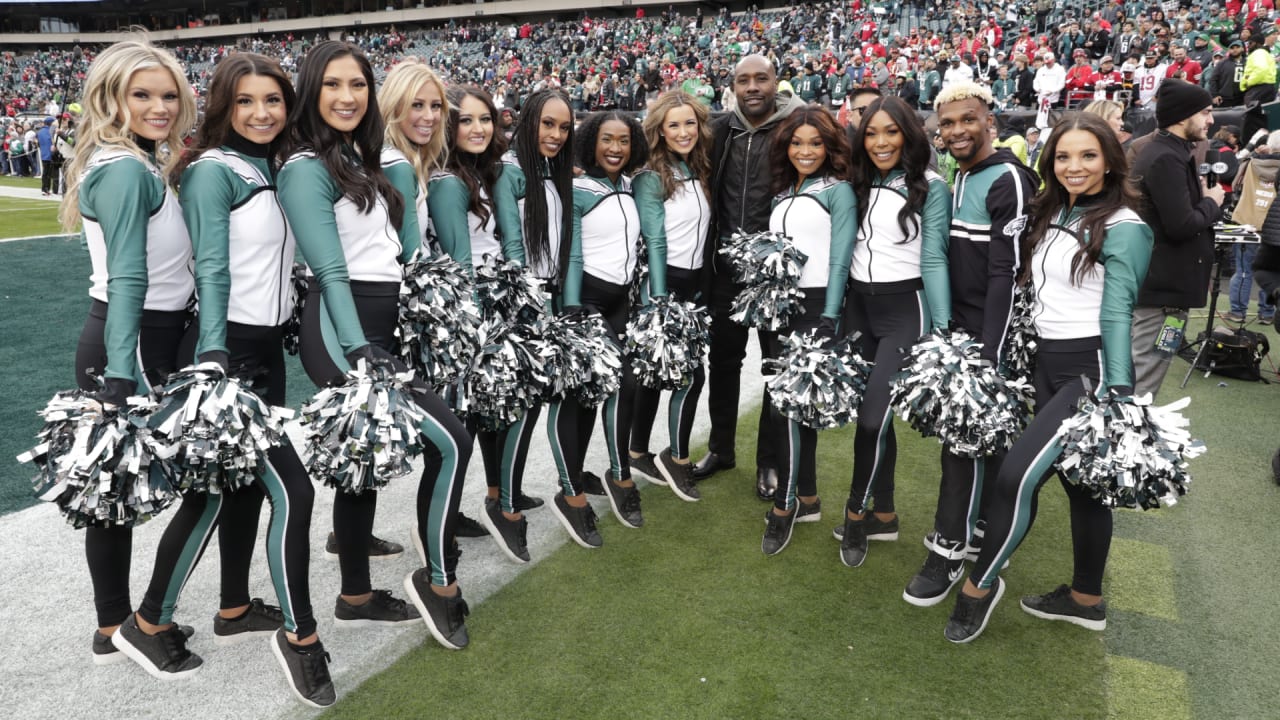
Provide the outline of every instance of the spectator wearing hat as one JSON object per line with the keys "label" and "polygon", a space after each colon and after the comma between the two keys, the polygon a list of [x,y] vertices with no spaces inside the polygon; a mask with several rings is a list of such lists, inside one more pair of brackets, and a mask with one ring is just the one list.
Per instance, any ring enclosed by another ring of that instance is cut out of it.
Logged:
{"label": "spectator wearing hat", "polygon": [[944,90],[952,85],[964,82],[973,82],[973,70],[966,64],[962,60],[960,55],[957,53],[951,55],[949,59],[949,66],[944,74],[942,84],[942,89]]}
{"label": "spectator wearing hat", "polygon": [[924,59],[922,64],[923,70],[918,80],[919,94],[919,101],[918,106],[922,109],[931,109],[933,100],[941,90],[942,80],[937,68],[937,63],[933,57],[929,56]]}
{"label": "spectator wearing hat", "polygon": [[1013,43],[1012,53],[1015,57],[1020,54],[1030,57],[1034,55],[1038,48],[1036,41],[1030,33],[1030,28],[1023,26],[1020,31],[1019,38]]}
{"label": "spectator wearing hat", "polygon": [[1084,47],[1086,40],[1085,34],[1081,31],[1079,21],[1072,20],[1058,38],[1057,49],[1057,54],[1064,58],[1073,57],[1075,49]]}
{"label": "spectator wearing hat", "polygon": [[1215,105],[1221,107],[1235,107],[1243,104],[1243,92],[1240,88],[1237,79],[1238,75],[1243,71],[1242,59],[1244,50],[1244,43],[1237,39],[1231,41],[1227,49],[1225,57],[1215,65],[1210,76],[1208,90],[1213,97]]}
{"label": "spectator wearing hat", "polygon": [[1083,46],[1091,60],[1097,60],[1107,53],[1110,43],[1110,30],[1098,17],[1089,22],[1089,30]]}
{"label": "spectator wearing hat", "polygon": [[1136,97],[1133,101],[1134,106],[1150,108],[1156,100],[1158,89],[1166,77],[1167,66],[1161,63],[1158,49],[1152,48],[1145,53],[1143,63],[1134,71],[1134,85]]}
{"label": "spectator wearing hat", "polygon": [[919,85],[909,72],[901,71],[896,74],[896,80],[893,94],[897,95],[913,108],[919,106],[920,94]]}
{"label": "spectator wearing hat", "polygon": [[1278,30],[1274,24],[1268,24],[1256,32],[1251,34],[1248,39],[1248,48],[1249,52],[1239,84],[1246,110],[1243,125],[1242,137],[1252,139],[1257,131],[1268,127],[1262,105],[1273,101],[1277,98],[1276,75],[1276,60],[1272,53],[1272,48],[1276,41]]}
{"label": "spectator wearing hat", "polygon": [[1099,63],[1099,67],[1093,78],[1093,86],[1095,91],[1101,91],[1106,99],[1115,99],[1115,93],[1123,88],[1123,75],[1115,66],[1112,56],[1104,54]]}
{"label": "spectator wearing hat", "polygon": [[1132,345],[1134,357],[1135,395],[1157,394],[1174,354],[1157,348],[1157,341],[1168,318],[1180,321],[1184,327],[1189,308],[1205,307],[1214,247],[1213,225],[1219,218],[1224,194],[1221,186],[1206,187],[1192,159],[1192,143],[1205,141],[1213,122],[1211,97],[1205,89],[1178,79],[1167,79],[1161,84],[1156,101],[1157,132],[1136,154],[1131,176],[1135,178],[1144,199],[1140,214],[1154,232],[1155,243],[1147,276],[1143,283],[1133,315]]}
{"label": "spectator wearing hat", "polygon": [[41,166],[41,190],[43,196],[48,196],[59,187],[57,180],[60,174],[61,164],[61,158],[54,166],[55,140],[57,130],[54,117],[46,117],[36,135]]}
{"label": "spectator wearing hat", "polygon": [[1166,70],[1165,77],[1182,79],[1193,84],[1200,84],[1203,69],[1201,64],[1189,57],[1186,48],[1180,45],[1176,45],[1170,48],[1171,62]]}
{"label": "spectator wearing hat", "polygon": [[1192,48],[1188,50],[1188,57],[1200,64],[1202,68],[1208,69],[1216,52],[1223,52],[1221,48],[1212,47],[1209,42],[1209,38],[1207,34],[1203,32],[1195,32],[1192,37]]}
{"label": "spectator wearing hat", "polygon": [[1095,72],[1093,67],[1090,63],[1087,51],[1081,47],[1073,52],[1074,65],[1067,71],[1065,78],[1064,85],[1071,97],[1080,97],[1093,89]]}
{"label": "spectator wearing hat", "polygon": [[1061,103],[1061,93],[1065,85],[1066,73],[1061,65],[1057,63],[1053,53],[1046,51],[1042,56],[1044,64],[1036,72],[1033,85],[1038,101],[1041,105],[1047,103],[1052,106],[1058,107]]}

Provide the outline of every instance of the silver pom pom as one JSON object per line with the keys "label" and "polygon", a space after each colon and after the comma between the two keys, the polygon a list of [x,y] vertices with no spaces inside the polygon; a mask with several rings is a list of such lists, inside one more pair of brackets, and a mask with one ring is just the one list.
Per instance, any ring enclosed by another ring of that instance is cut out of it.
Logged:
{"label": "silver pom pom", "polygon": [[891,382],[890,401],[895,411],[915,429],[927,437],[935,436],[955,454],[967,457],[979,457],[1007,450],[1026,426],[1030,413],[1032,387],[1025,378],[1006,379],[988,362],[980,358],[981,344],[962,331],[933,330],[913,347],[904,368]]}
{"label": "silver pom pom", "polygon": [[753,234],[734,233],[729,243],[719,251],[731,260],[735,269],[735,280],[745,286],[731,307],[731,317],[735,322],[760,329],[775,331],[789,325],[795,316],[803,311],[801,301],[803,295],[798,286],[807,256],[795,247],[790,238],[780,233],[767,231]]}
{"label": "silver pom pom", "polygon": [[92,394],[79,390],[58,392],[40,413],[46,423],[37,435],[38,445],[18,457],[18,462],[33,462],[39,470],[32,483],[35,493],[42,500],[55,503],[68,522],[76,528],[121,526],[136,527],[156,516],[178,497],[164,473],[150,471],[154,459],[146,441],[148,416],[156,405],[147,397],[132,397],[126,407],[104,411]]}
{"label": "silver pom pom", "polygon": [[676,390],[686,387],[692,382],[694,373],[701,365],[709,344],[709,317],[705,309],[690,302],[671,301],[667,298],[657,298],[649,305],[639,308],[628,323],[626,338],[626,353],[638,383],[646,387],[663,390]]}
{"label": "silver pom pom", "polygon": [[1191,477],[1187,461],[1205,452],[1203,443],[1192,439],[1187,431],[1188,421],[1180,412],[1190,403],[1190,397],[1162,407],[1152,407],[1150,394],[1135,398],[1117,396],[1111,391],[1099,397],[1090,391],[1080,400],[1078,413],[1063,421],[1054,440],[1064,448],[1054,465],[1069,481],[1089,490],[1106,506],[1151,509],[1175,504],[1178,497],[1188,492]]}
{"label": "silver pom pom", "polygon": [[549,382],[546,395],[551,398],[562,398],[571,393],[583,406],[595,407],[617,392],[621,384],[622,368],[622,352],[614,334],[602,317],[593,313],[582,311],[550,318],[543,323],[542,332]]}
{"label": "silver pom pom", "polygon": [[215,493],[237,490],[254,482],[259,469],[265,466],[267,449],[281,444],[284,433],[282,421],[293,416],[290,410],[273,408],[234,377],[228,377],[220,364],[209,362],[185,368],[169,376],[165,384],[154,392],[158,405],[148,418],[148,441],[153,454],[164,461],[165,470],[180,493],[192,490]]}
{"label": "silver pom pom", "polygon": [[399,341],[400,355],[425,383],[433,387],[442,387],[455,381],[469,365],[479,348],[478,330],[481,321],[478,308],[473,300],[474,285],[466,269],[447,255],[439,254],[428,259],[412,261],[406,265],[400,293],[400,321],[396,331]]}
{"label": "silver pom pom", "polygon": [[420,425],[427,415],[411,396],[412,372],[396,373],[381,366],[370,367],[362,360],[356,369],[350,371],[343,385],[321,389],[303,408],[302,420],[307,439],[308,471],[327,485],[352,494],[385,486],[390,478],[410,473],[410,458],[421,454],[423,447]]}
{"label": "silver pom pom", "polygon": [[292,355],[298,355],[300,351],[300,337],[301,319],[305,300],[309,290],[309,281],[306,271],[306,266],[301,263],[294,263],[292,271],[292,284],[293,292],[290,317],[285,322],[282,340],[285,351]]}
{"label": "silver pom pom", "polygon": [[1033,315],[1035,303],[1035,290],[1033,285],[1029,283],[1018,287],[1015,291],[1013,310],[1002,356],[1002,373],[1007,377],[1023,378],[1030,382],[1033,376],[1036,355],[1039,344],[1039,336],[1034,324]]}
{"label": "silver pom pom", "polygon": [[530,271],[513,261],[502,261],[492,256],[486,256],[482,264],[475,268],[475,285],[477,302],[482,318],[486,320],[497,319],[513,325],[532,326],[545,316],[548,296],[542,289],[542,281],[532,275]]}
{"label": "silver pom pom", "polygon": [[781,414],[809,428],[822,429],[839,427],[856,420],[858,411],[873,364],[863,359],[855,348],[859,332],[830,343],[813,329],[802,333],[791,333],[782,339],[785,346],[783,353],[771,362],[776,372],[766,383],[774,407]]}
{"label": "silver pom pom", "polygon": [[535,328],[520,324],[514,325],[496,319],[483,322],[479,329],[480,348],[466,372],[455,385],[456,391],[452,398],[456,412],[468,415],[481,429],[498,430],[518,421],[531,408],[541,403],[548,380],[546,365],[546,351]]}

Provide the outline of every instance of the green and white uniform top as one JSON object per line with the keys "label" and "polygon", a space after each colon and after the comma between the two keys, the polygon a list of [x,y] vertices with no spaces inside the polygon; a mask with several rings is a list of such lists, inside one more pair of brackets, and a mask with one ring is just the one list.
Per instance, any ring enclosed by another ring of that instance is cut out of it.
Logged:
{"label": "green and white uniform top", "polygon": [[[648,252],[652,295],[665,295],[665,265],[691,270],[701,269],[704,261],[704,252],[712,216],[709,202],[701,182],[691,175],[686,164],[681,160],[673,169],[677,186],[670,198],[664,199],[661,179],[656,172],[646,169],[638,172],[632,182],[634,197],[638,209],[642,233]],[[657,268],[662,270],[658,278]]]}
{"label": "green and white uniform top", "polygon": [[616,285],[628,285],[632,280],[636,270],[641,232],[640,219],[629,177],[621,176],[616,184],[605,177],[598,177],[588,174],[574,179],[572,216],[573,222],[568,266],[563,294],[565,306],[579,306],[583,273]]}
{"label": "green and white uniform top", "polygon": [[[428,237],[434,238],[442,250],[469,270],[482,264],[487,255],[501,260],[507,256],[496,237],[497,223],[496,210],[490,212],[488,217],[484,219],[469,210],[471,198],[465,182],[454,173],[446,170],[434,170],[429,180],[428,204],[430,211]],[[482,203],[489,200],[482,184],[478,186]]]}
{"label": "green and white uniform top", "polygon": [[384,145],[380,156],[380,160],[383,171],[394,186],[399,190],[407,203],[413,198],[412,206],[419,231],[426,233],[429,221],[427,201],[427,189],[421,186],[413,166],[407,158],[399,149],[388,143]]}
{"label": "green and white uniform top", "polygon": [[135,379],[136,350],[142,310],[175,311],[185,310],[194,292],[191,243],[179,201],[167,185],[147,146],[145,159],[121,147],[108,146],[97,149],[85,167],[78,206],[83,217],[83,230],[92,265],[89,295],[110,307],[104,338],[108,361],[105,377]]}
{"label": "green and white uniform top", "polygon": [[827,288],[823,315],[832,319],[840,316],[857,230],[856,200],[850,183],[825,176],[805,178],[798,190],[794,187],[775,196],[769,222],[769,230],[787,235],[807,257],[799,283],[800,288]]}
{"label": "green and white uniform top", "polygon": [[949,320],[950,282],[947,259],[950,228],[951,193],[943,177],[930,169],[925,172],[929,190],[922,211],[906,221],[909,234],[904,234],[898,215],[907,203],[908,193],[905,173],[899,167],[875,179],[869,191],[865,216],[859,228],[850,271],[853,280],[865,283],[889,283],[922,278],[932,321],[935,327],[945,327]]}
{"label": "green and white uniform top", "polygon": [[1030,260],[1035,293],[1033,318],[1037,332],[1043,339],[1056,340],[1101,337],[1105,368],[1104,386],[1132,386],[1131,320],[1139,289],[1146,274],[1154,242],[1152,231],[1133,210],[1119,209],[1108,218],[1106,234],[1098,261],[1077,281],[1073,280],[1072,261],[1088,240],[1080,227],[1080,220],[1087,208],[1078,206],[1069,211],[1064,209],[1035,248]]}
{"label": "green and white uniform top", "polygon": [[233,137],[233,143],[206,151],[183,171],[180,196],[195,255],[196,289],[200,301],[198,354],[215,350],[226,352],[226,322],[274,328],[288,320],[295,300],[291,279],[296,243],[276,194],[274,178],[267,155],[268,147]]}
{"label": "green and white uniform top", "polygon": [[[523,225],[527,180],[525,172],[519,165],[514,151],[508,151],[501,159],[502,166],[495,189],[498,224],[503,247],[514,254],[506,257],[526,265],[527,249],[523,237]],[[559,277],[559,269],[555,264],[555,259],[560,257],[560,251],[564,230],[561,226],[564,206],[549,171],[549,167],[544,159],[541,171],[543,188],[546,198],[547,215],[549,226],[549,256],[552,262],[531,268],[535,276],[547,280],[553,280]]]}

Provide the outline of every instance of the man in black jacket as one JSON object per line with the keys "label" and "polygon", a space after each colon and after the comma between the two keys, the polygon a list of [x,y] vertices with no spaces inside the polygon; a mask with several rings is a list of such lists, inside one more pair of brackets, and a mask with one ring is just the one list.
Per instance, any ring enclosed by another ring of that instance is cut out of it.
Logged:
{"label": "man in black jacket", "polygon": [[[748,329],[730,319],[731,305],[742,287],[734,281],[731,268],[717,251],[734,232],[753,233],[768,230],[771,207],[770,184],[773,178],[768,159],[772,130],[802,102],[796,98],[777,95],[776,68],[763,55],[749,55],[740,60],[734,70],[732,89],[736,99],[735,110],[713,121],[713,224],[703,267],[710,269],[710,295],[712,311],[711,341],[709,353],[708,398],[711,426],[708,454],[691,469],[694,478],[703,479],[736,465],[735,445],[741,370],[749,334]],[[771,500],[777,486],[777,466],[765,420],[770,400],[765,392],[757,441],[757,493],[762,500]]]}
{"label": "man in black jacket", "polygon": [[1180,80],[1165,79],[1156,94],[1156,118],[1159,131],[1136,155],[1131,173],[1143,193],[1142,217],[1153,230],[1155,243],[1148,272],[1139,294],[1133,316],[1132,341],[1136,395],[1157,394],[1185,327],[1189,307],[1205,307],[1214,251],[1213,225],[1219,218],[1224,195],[1221,186],[1206,187],[1191,158],[1191,144],[1205,140],[1212,123],[1212,96],[1202,88]]}
{"label": "man in black jacket", "polygon": [[1243,92],[1238,88],[1244,65],[1242,61],[1244,46],[1240,40],[1233,40],[1227,50],[1227,55],[1218,64],[1213,66],[1213,71],[1209,84],[1209,91],[1213,97],[1214,105],[1221,107],[1234,107],[1243,105]]}

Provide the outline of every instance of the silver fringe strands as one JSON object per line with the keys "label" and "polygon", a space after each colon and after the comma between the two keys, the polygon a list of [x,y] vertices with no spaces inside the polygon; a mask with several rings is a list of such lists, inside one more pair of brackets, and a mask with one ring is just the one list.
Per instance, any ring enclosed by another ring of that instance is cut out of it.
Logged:
{"label": "silver fringe strands", "polygon": [[1178,497],[1188,493],[1191,477],[1187,461],[1206,452],[1203,443],[1190,437],[1187,419],[1180,412],[1191,402],[1189,397],[1164,406],[1154,407],[1150,394],[1135,398],[1117,396],[1111,390],[1099,396],[1091,390],[1081,398],[1077,413],[1063,422],[1055,439],[1063,448],[1054,465],[1069,481],[1091,491],[1094,497],[1109,507],[1152,509],[1175,504]]}
{"label": "silver fringe strands", "polygon": [[501,261],[491,256],[486,256],[482,264],[474,269],[476,298],[482,319],[499,319],[511,324],[533,325],[546,315],[547,294],[542,290],[542,281],[535,277],[525,268],[513,261]]}
{"label": "silver fringe strands", "polygon": [[1036,355],[1039,345],[1039,337],[1034,325],[1033,314],[1036,300],[1034,286],[1030,283],[1015,288],[1013,311],[1002,357],[1004,374],[1008,377],[1024,378],[1029,384],[1033,376]]}
{"label": "silver fringe strands", "polygon": [[302,420],[307,439],[308,470],[313,477],[322,478],[326,485],[353,494],[385,486],[390,478],[410,473],[410,459],[424,451],[420,426],[427,415],[412,397],[413,372],[398,373],[378,365],[371,367],[362,360],[356,368],[350,371],[343,385],[321,389],[303,408]]}
{"label": "silver fringe strands", "polygon": [[292,417],[292,410],[273,408],[234,377],[229,377],[218,363],[209,362],[187,367],[169,376],[165,384],[153,392],[158,404],[147,420],[149,445],[154,456],[161,460],[177,491],[184,492],[191,490],[214,493],[237,490],[254,482],[260,469],[265,466],[267,449],[284,443],[283,421]]}
{"label": "silver fringe strands", "polygon": [[891,381],[890,402],[895,412],[923,435],[936,437],[955,454],[966,457],[984,456],[1008,449],[1026,425],[1030,414],[1032,387],[1025,378],[1007,379],[979,355],[982,345],[962,330],[934,330],[918,341],[911,351],[903,370]]}
{"label": "silver fringe strands", "polygon": [[156,516],[178,497],[164,473],[152,471],[153,457],[146,441],[148,415],[156,407],[148,397],[131,397],[127,406],[105,411],[91,393],[80,390],[58,392],[39,413],[46,422],[37,435],[38,444],[17,458],[19,462],[31,462],[38,468],[32,484],[35,494],[42,500],[54,503],[70,524],[77,529],[88,527],[136,527]]}
{"label": "silver fringe strands", "polygon": [[301,263],[294,263],[292,270],[293,303],[290,317],[286,320],[282,338],[285,351],[292,355],[298,355],[300,351],[300,335],[301,321],[304,304],[309,290],[309,283],[305,265]]}
{"label": "silver fringe strands", "polygon": [[426,259],[412,261],[406,265],[400,292],[400,318],[397,331],[401,356],[425,383],[436,388],[451,384],[463,374],[480,347],[478,333],[481,320],[478,308],[473,300],[474,285],[466,269],[446,254],[441,253]]}
{"label": "silver fringe strands", "polygon": [[856,350],[858,332],[830,343],[812,330],[801,333],[792,333],[783,338],[785,347],[780,357],[772,361],[776,374],[766,382],[775,410],[806,427],[816,429],[836,428],[855,421],[873,363],[864,360]]}
{"label": "silver fringe strands", "polygon": [[710,325],[707,311],[691,302],[672,301],[667,298],[657,298],[649,305],[639,308],[633,315],[627,327],[626,342],[626,354],[638,383],[646,387],[662,390],[676,390],[689,386],[709,346]]}
{"label": "silver fringe strands", "polygon": [[731,317],[735,322],[759,329],[775,331],[787,326],[795,315],[802,311],[800,301],[802,294],[798,285],[807,256],[795,247],[790,238],[780,233],[767,231],[753,234],[735,233],[731,238],[730,243],[720,250],[732,263],[735,270],[735,280],[745,286],[733,303]]}
{"label": "silver fringe strands", "polygon": [[484,320],[479,329],[479,349],[467,370],[455,385],[457,391],[451,398],[457,412],[468,416],[484,430],[498,430],[518,421],[531,408],[541,403],[548,383],[546,350],[543,346],[536,328],[523,324],[511,324],[498,319]]}
{"label": "silver fringe strands", "polygon": [[621,385],[622,369],[622,351],[607,323],[598,314],[582,311],[548,319],[543,325],[542,337],[548,379],[547,398],[561,398],[571,394],[584,406],[595,407],[617,392]]}

